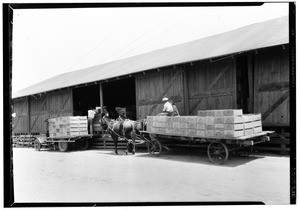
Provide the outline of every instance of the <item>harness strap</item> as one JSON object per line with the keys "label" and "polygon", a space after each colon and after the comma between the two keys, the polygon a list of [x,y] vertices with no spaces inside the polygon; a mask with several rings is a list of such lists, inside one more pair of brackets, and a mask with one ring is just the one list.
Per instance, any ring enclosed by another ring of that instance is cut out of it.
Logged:
{"label": "harness strap", "polygon": [[117,133],[111,128],[108,126],[108,127],[113,133],[119,137],[123,137],[126,141],[131,141],[124,136],[121,136]]}

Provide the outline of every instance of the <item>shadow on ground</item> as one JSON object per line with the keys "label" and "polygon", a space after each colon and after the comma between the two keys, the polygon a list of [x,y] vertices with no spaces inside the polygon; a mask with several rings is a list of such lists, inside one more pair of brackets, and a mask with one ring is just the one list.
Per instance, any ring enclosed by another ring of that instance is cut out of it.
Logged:
{"label": "shadow on ground", "polygon": [[145,151],[145,153],[141,154],[137,153],[137,157],[147,158],[152,159],[152,158],[173,161],[177,161],[191,163],[195,163],[209,165],[213,165],[223,167],[234,167],[246,164],[257,159],[264,158],[265,158],[265,156],[261,154],[251,154],[250,156],[246,157],[242,157],[232,153],[229,153],[229,156],[227,160],[223,164],[219,165],[212,163],[208,158],[206,149],[202,148],[191,148],[181,147],[179,148],[175,147],[167,151],[163,150],[163,151],[158,157],[152,156]]}

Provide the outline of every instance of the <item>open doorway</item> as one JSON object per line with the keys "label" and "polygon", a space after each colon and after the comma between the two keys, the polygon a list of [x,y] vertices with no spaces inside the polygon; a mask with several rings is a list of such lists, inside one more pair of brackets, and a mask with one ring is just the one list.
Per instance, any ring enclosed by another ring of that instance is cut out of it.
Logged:
{"label": "open doorway", "polygon": [[248,83],[251,83],[252,75],[250,71],[253,69],[249,69],[248,60],[247,56],[240,56],[242,57],[237,57],[236,62],[236,87],[237,95],[237,107],[238,109],[242,109],[244,114],[251,113],[252,113],[252,109],[251,102],[252,97],[250,93],[251,91],[250,92],[251,85]]}
{"label": "open doorway", "polygon": [[125,108],[126,112],[126,116],[127,118],[132,120],[136,120],[136,97],[135,82],[135,78],[129,77],[131,78],[122,79],[110,82],[104,83],[102,84],[103,92],[103,106],[107,106],[109,113],[110,117],[114,119],[118,117],[118,114],[116,110],[116,107],[120,107]]}
{"label": "open doorway", "polygon": [[98,107],[100,103],[100,94],[99,85],[90,85],[85,87],[75,88],[73,90],[73,116],[87,116],[88,114],[88,110],[91,108],[95,109],[95,107]]}

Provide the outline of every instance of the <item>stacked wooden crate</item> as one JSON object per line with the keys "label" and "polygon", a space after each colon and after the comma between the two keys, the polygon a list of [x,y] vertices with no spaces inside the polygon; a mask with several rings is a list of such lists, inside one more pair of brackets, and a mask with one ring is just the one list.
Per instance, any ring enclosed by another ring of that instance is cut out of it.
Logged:
{"label": "stacked wooden crate", "polygon": [[74,136],[79,136],[88,135],[88,126],[87,117],[85,116],[68,116],[64,117],[61,117],[49,119],[49,136],[51,137],[55,137]]}
{"label": "stacked wooden crate", "polygon": [[235,109],[230,109],[226,110],[202,110],[198,111],[198,116],[178,116],[174,117],[162,116],[147,116],[147,131],[150,132],[162,134],[179,135],[185,136],[200,137],[215,137],[219,138],[226,137],[238,137],[251,135],[262,131],[261,114],[243,114],[241,109],[233,110]]}

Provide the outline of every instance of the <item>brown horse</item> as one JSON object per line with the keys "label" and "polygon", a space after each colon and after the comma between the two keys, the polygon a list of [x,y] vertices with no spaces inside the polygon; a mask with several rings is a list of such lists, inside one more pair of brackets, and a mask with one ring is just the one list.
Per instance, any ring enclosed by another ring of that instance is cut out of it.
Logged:
{"label": "brown horse", "polygon": [[[137,122],[139,121],[134,121],[127,119],[118,118],[118,120],[113,120],[106,116],[103,116],[100,120],[100,124],[103,130],[110,134],[114,142],[115,148],[115,154],[118,154],[117,147],[119,137],[125,137],[127,141],[128,141],[126,153],[127,153],[127,151],[133,153],[131,154],[135,154],[135,148],[136,132],[143,129],[143,121]],[[132,140],[132,142],[127,140],[130,139]]]}

